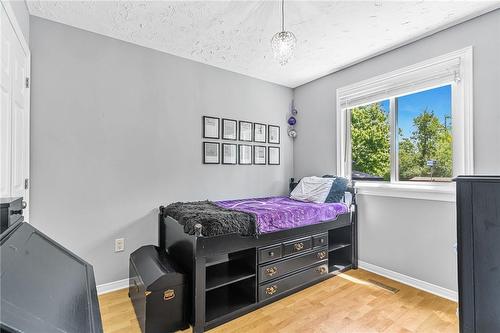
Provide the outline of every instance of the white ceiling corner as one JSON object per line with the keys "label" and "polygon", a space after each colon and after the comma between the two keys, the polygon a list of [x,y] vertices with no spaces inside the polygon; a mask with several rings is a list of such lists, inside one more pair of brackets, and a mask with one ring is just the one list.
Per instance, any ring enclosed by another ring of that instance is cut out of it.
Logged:
{"label": "white ceiling corner", "polygon": [[298,40],[294,58],[283,68],[273,58],[269,40],[280,27],[279,1],[37,1],[27,0],[30,14],[186,58],[293,88],[332,72],[337,69],[453,23],[499,6],[499,1],[291,1],[285,2],[286,16],[286,29],[293,32]]}

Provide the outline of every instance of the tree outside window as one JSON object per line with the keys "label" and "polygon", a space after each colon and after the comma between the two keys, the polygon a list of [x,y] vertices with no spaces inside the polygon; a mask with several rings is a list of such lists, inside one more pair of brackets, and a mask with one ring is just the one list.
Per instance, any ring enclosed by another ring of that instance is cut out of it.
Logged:
{"label": "tree outside window", "polygon": [[352,174],[353,179],[375,180],[390,180],[390,130],[388,106],[389,100],[351,109],[351,135],[352,157]]}

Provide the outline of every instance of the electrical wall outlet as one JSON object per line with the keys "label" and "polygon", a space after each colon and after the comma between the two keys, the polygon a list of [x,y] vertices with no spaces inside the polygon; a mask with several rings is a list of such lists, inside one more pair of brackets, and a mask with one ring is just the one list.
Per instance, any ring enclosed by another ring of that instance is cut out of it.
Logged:
{"label": "electrical wall outlet", "polygon": [[120,252],[124,251],[124,238],[118,238],[120,239],[115,239],[115,252]]}

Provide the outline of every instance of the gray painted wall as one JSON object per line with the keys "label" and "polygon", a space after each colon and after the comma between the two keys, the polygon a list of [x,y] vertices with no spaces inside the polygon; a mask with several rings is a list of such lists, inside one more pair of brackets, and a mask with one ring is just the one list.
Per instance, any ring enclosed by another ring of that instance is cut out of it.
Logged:
{"label": "gray painted wall", "polygon": [[[293,94],[290,89],[106,37],[31,16],[32,85],[31,108],[31,163],[32,191],[31,223],[94,265],[98,285],[128,277],[128,254],[139,246],[157,242],[156,206],[174,201],[235,198],[285,194],[293,169],[293,144],[285,134],[286,117]],[[201,115],[208,115],[282,125],[281,166],[227,166],[201,165]],[[126,252],[114,253],[114,238],[125,237]]]}
{"label": "gray painted wall", "polygon": [[10,5],[13,11],[17,21],[22,31],[24,37],[27,43],[28,41],[29,44],[29,32],[30,28],[29,25],[30,17],[28,9],[26,4],[24,0],[18,0],[16,1],[7,1]]}
{"label": "gray painted wall", "polygon": [[[498,99],[500,83],[500,44],[496,36],[500,36],[500,9],[438,33],[426,38],[299,87],[294,90],[296,106],[299,111],[298,126],[298,136],[294,144],[294,169],[296,177],[336,172],[336,89],[349,84],[416,63],[423,60],[472,45],[474,49],[474,129],[475,171],[479,174],[500,174],[500,150],[493,147],[494,143],[500,142]],[[456,222],[455,207],[453,203],[368,196],[360,196],[359,256],[360,260],[446,288],[456,290],[456,258],[452,247],[456,238]]]}

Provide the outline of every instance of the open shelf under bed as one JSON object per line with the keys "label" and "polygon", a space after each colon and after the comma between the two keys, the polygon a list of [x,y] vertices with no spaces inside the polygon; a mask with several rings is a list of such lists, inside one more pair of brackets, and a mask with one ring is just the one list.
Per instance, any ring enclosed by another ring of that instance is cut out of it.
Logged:
{"label": "open shelf under bed", "polygon": [[345,271],[352,268],[352,226],[349,225],[344,227],[332,230],[329,231],[329,246],[328,250],[329,266],[329,273],[337,274]]}
{"label": "open shelf under bed", "polygon": [[256,303],[255,283],[256,285],[255,277],[253,277],[220,287],[206,292],[206,321],[209,322],[215,319],[231,313],[245,307]]}
{"label": "open shelf under bed", "polygon": [[250,266],[245,259],[240,259],[238,260],[231,260],[207,267],[206,274],[206,290],[209,291],[233,283],[246,279],[253,277],[255,277],[255,267]]}
{"label": "open shelf under bed", "polygon": [[334,251],[341,249],[345,247],[348,247],[352,245],[349,243],[332,243],[331,245],[330,243],[328,250],[329,252]]}

